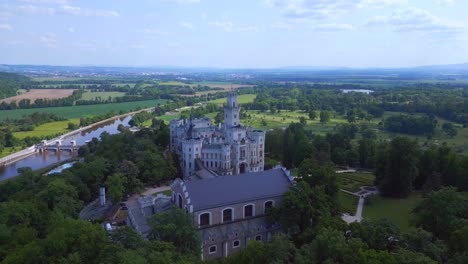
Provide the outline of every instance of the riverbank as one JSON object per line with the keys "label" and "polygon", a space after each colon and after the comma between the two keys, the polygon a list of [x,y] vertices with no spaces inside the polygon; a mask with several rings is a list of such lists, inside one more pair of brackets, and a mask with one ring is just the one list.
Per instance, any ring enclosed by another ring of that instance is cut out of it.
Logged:
{"label": "riverbank", "polygon": [[[146,108],[111,117],[97,122],[92,124],[85,127],[81,127],[78,129],[69,132],[59,136],[53,139],[48,140],[48,142],[53,142],[58,141],[77,134],[87,130],[93,129],[97,126],[110,122],[120,118],[124,118],[130,115],[133,115],[140,112],[147,111],[154,109],[154,107],[149,107],[151,108]],[[27,148],[17,152],[13,153],[2,158],[0,158],[0,166],[5,166],[12,163],[34,154],[36,150],[35,146],[31,146]]]}

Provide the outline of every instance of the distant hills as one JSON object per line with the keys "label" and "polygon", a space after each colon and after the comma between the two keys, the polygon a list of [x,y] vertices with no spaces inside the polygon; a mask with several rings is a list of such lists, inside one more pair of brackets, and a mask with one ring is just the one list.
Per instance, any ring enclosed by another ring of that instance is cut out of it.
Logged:
{"label": "distant hills", "polygon": [[86,76],[101,75],[149,75],[167,73],[180,73],[184,74],[199,73],[235,73],[256,75],[275,74],[288,74],[298,73],[302,74],[306,73],[328,75],[340,75],[348,76],[352,75],[373,76],[395,76],[399,77],[403,76],[414,75],[419,78],[437,78],[444,77],[468,78],[468,63],[462,64],[436,65],[402,68],[360,68],[338,67],[297,66],[271,68],[262,68],[258,69],[248,68],[237,68],[193,67],[162,66],[142,67],[116,66],[94,66],[90,65],[82,66],[65,66],[43,65],[16,65],[0,64],[0,72],[12,72],[32,76],[55,75],[68,76],[78,76],[82,74]]}

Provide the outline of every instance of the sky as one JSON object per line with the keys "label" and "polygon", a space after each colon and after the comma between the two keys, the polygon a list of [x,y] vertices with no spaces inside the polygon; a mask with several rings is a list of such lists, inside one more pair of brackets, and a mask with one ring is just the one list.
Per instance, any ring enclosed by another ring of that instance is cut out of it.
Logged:
{"label": "sky", "polygon": [[413,66],[468,63],[468,0],[224,0],[0,0],[0,64],[84,65],[129,66],[166,66],[240,68],[271,68],[293,66],[341,67],[409,67]]}

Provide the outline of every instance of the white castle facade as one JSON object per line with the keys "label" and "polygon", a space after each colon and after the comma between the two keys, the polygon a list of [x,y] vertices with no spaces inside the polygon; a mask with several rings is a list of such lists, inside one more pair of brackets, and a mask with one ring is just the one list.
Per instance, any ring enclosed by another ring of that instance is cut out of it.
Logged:
{"label": "white castle facade", "polygon": [[227,103],[224,108],[224,125],[212,126],[210,118],[202,118],[186,120],[185,119],[171,120],[170,125],[170,150],[178,155],[184,178],[193,177],[197,171],[203,170],[207,171],[213,175],[234,175],[249,172],[254,172],[263,171],[264,167],[264,158],[265,132],[261,130],[255,130],[250,127],[243,126],[239,121],[240,110],[235,93],[228,93]]}

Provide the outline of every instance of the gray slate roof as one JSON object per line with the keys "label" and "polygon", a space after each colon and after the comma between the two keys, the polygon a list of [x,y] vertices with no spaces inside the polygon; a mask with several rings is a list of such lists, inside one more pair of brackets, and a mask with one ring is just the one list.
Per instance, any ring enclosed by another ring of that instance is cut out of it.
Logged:
{"label": "gray slate roof", "polygon": [[238,175],[220,176],[215,178],[191,181],[184,181],[194,210],[196,211],[250,201],[280,196],[286,192],[292,184],[281,168],[277,168],[271,170],[248,173]]}

